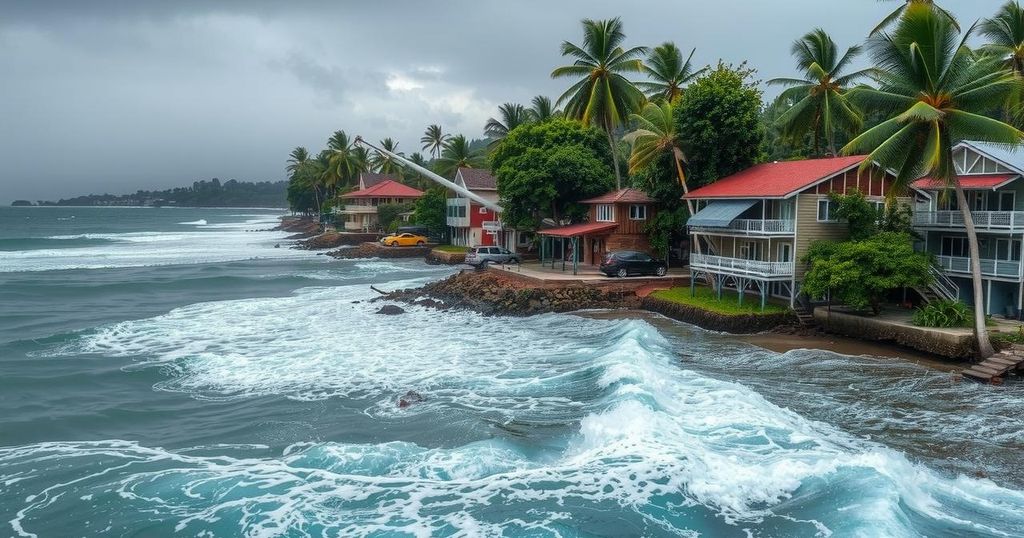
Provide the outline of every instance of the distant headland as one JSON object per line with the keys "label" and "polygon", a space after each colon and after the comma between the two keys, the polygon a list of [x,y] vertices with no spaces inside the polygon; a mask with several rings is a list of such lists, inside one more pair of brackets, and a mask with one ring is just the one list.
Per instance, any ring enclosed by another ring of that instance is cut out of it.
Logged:
{"label": "distant headland", "polygon": [[40,200],[34,202],[22,199],[13,201],[10,206],[83,206],[196,207],[287,207],[286,193],[287,181],[267,182],[246,182],[232,179],[222,183],[217,177],[207,181],[196,181],[189,187],[181,187],[158,191],[150,191],[140,190],[135,193],[118,195],[106,194],[92,194],[54,201]]}

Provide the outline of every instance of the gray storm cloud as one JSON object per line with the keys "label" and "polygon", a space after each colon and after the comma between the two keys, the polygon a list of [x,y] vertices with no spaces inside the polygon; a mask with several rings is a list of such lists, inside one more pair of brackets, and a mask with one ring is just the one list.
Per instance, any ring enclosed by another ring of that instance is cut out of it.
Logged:
{"label": "gray storm cloud", "polygon": [[[556,98],[565,85],[547,75],[562,62],[557,49],[562,40],[580,40],[579,19],[622,16],[630,45],[654,45],[671,39],[684,48],[696,47],[699,63],[747,61],[763,78],[792,75],[789,43],[813,27],[825,27],[843,47],[861,42],[867,31],[896,4],[862,0],[794,0],[774,2],[759,0],[609,2],[605,1],[300,2],[110,1],[0,2],[0,204],[16,198],[51,199],[93,192],[120,192],[185,185],[199,179],[283,180],[285,157],[297,144],[318,150],[332,131],[340,129],[375,140],[391,135],[405,152],[417,151],[424,126],[439,122],[448,131],[480,138],[484,122],[505,101],[527,102],[536,93]],[[1002,0],[944,1],[965,22],[995,13]]]}

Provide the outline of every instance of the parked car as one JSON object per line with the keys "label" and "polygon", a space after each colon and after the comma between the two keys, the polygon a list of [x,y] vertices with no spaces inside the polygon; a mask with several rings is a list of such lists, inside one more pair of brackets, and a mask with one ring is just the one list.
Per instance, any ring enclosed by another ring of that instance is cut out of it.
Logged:
{"label": "parked car", "polygon": [[514,253],[505,248],[493,246],[479,246],[471,248],[466,252],[465,263],[475,266],[480,266],[492,263],[520,263],[519,257]]}
{"label": "parked car", "polygon": [[421,226],[411,225],[409,226],[401,226],[397,228],[395,234],[409,233],[417,235],[425,236],[429,236],[429,229],[425,226]]}
{"label": "parked car", "polygon": [[667,272],[667,265],[664,261],[655,259],[647,253],[635,251],[614,251],[606,254],[600,265],[600,270],[608,276],[626,277],[632,275],[649,275],[664,276]]}
{"label": "parked car", "polygon": [[391,247],[408,246],[422,246],[426,244],[428,240],[425,236],[409,233],[403,233],[386,236],[380,240],[381,244]]}

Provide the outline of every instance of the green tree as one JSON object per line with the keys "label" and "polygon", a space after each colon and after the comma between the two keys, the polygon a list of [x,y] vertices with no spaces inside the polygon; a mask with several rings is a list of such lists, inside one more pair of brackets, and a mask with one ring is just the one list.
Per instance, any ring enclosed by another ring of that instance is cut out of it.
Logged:
{"label": "green tree", "polygon": [[440,158],[436,162],[438,171],[441,175],[453,178],[458,168],[480,168],[485,165],[485,160],[481,152],[476,150],[471,147],[470,143],[463,135],[459,134],[451,137],[444,143]]}
{"label": "green tree", "polygon": [[692,59],[696,49],[692,49],[685,61],[679,48],[673,42],[667,42],[651,49],[644,67],[650,80],[646,82],[637,82],[636,85],[647,93],[648,98],[654,101],[660,101],[675,102],[681,95],[685,87],[709,68],[706,67],[693,71]]}
{"label": "green tree", "polygon": [[717,67],[695,80],[682,95],[674,109],[679,139],[685,142],[684,149],[688,159],[689,183],[691,187],[702,186],[751,166],[759,156],[759,146],[764,135],[761,119],[761,93],[752,79],[754,72],[743,65],[735,67],[720,62]]}
{"label": "green tree", "polygon": [[[403,168],[404,177],[406,182],[414,185],[419,189],[424,190],[432,185],[432,181],[422,175],[421,173],[410,167]],[[407,158],[419,167],[428,168],[429,164],[421,153],[415,152]]]}
{"label": "green tree", "polygon": [[401,222],[401,214],[413,211],[415,206],[411,201],[406,203],[388,203],[378,205],[377,211],[379,224],[381,229],[388,232],[394,232],[399,226]]}
{"label": "green tree", "polygon": [[1006,66],[1019,76],[1024,75],[1024,10],[1017,0],[1012,0],[1003,5],[994,17],[983,20],[979,26],[979,33],[986,37],[988,41],[981,50],[1004,60]]}
{"label": "green tree", "polygon": [[864,310],[869,308],[877,316],[884,296],[893,289],[926,287],[931,284],[931,255],[913,250],[911,235],[892,232],[883,232],[860,241],[846,241],[842,242],[820,241],[812,243],[803,261],[809,266],[800,289],[805,293],[816,298],[829,297],[855,309]]}
{"label": "green tree", "polygon": [[[395,177],[401,177],[402,167],[397,160],[390,156],[380,152],[374,152],[369,158],[369,166],[377,172]],[[381,148],[399,155],[404,155],[397,149],[398,143],[388,136],[380,142]]]}
{"label": "green tree", "polygon": [[[640,114],[632,114],[631,119],[638,128],[626,135],[625,139],[632,147],[629,163],[630,174],[636,174],[639,170],[648,166],[663,155],[670,155],[680,185],[684,194],[689,192],[683,167],[687,160],[683,148],[683,142],[679,135],[678,126],[675,120],[673,104],[667,101],[660,104],[648,103]],[[693,211],[692,202],[687,200],[687,207],[692,215]]]}
{"label": "green tree", "polygon": [[621,173],[619,169],[617,149],[613,136],[614,129],[627,119],[628,115],[638,108],[643,99],[643,93],[624,75],[643,71],[643,65],[640,59],[646,51],[645,47],[621,48],[625,38],[619,18],[598,21],[587,19],[582,20],[584,39],[582,48],[566,40],[561,47],[562,55],[574,59],[573,64],[556,68],[551,74],[552,78],[572,77],[578,79],[558,98],[558,104],[564,104],[566,115],[588,124],[593,123],[600,126],[605,132],[613,160],[617,188],[621,188]]}
{"label": "green tree", "polygon": [[934,9],[942,16],[948,20],[958,32],[960,29],[954,16],[948,11],[935,4],[934,0],[895,0],[904,4],[898,7],[888,15],[871,31],[870,35],[873,36],[881,32],[906,13],[908,9],[914,6],[925,6],[929,8]]}
{"label": "green tree", "polygon": [[353,184],[357,181],[359,173],[366,171],[369,166],[369,157],[364,148],[356,147],[353,142],[344,131],[339,130],[334,132],[332,136],[328,139],[327,150],[330,156],[330,166],[325,177],[326,186],[332,194],[340,185],[348,186]]}
{"label": "green tree", "polygon": [[687,237],[685,225],[690,213],[682,198],[684,193],[673,164],[675,157],[671,152],[663,152],[654,157],[651,163],[632,173],[633,186],[642,190],[649,196],[658,202],[658,210],[646,223],[644,232],[648,234],[652,250],[657,256],[667,256],[671,247],[679,244],[679,240]]}
{"label": "green tree", "polygon": [[511,131],[520,125],[531,121],[531,116],[529,111],[520,104],[516,103],[504,103],[499,108],[499,113],[500,119],[493,118],[489,118],[485,126],[484,131],[485,136],[491,139],[490,145],[493,147]]}
{"label": "green tree", "polygon": [[897,173],[895,191],[905,190],[909,183],[925,175],[948,184],[954,191],[962,213],[969,245],[975,312],[975,333],[981,357],[988,357],[994,352],[985,326],[979,245],[970,208],[953,164],[952,147],[964,139],[1018,145],[1024,138],[1024,133],[988,115],[996,111],[1019,89],[1018,79],[1010,71],[1002,69],[999,59],[988,56],[977,57],[966,45],[970,30],[958,39],[959,31],[950,19],[928,4],[908,6],[892,34],[881,34],[871,39],[868,46],[878,68],[875,75],[879,88],[861,87],[851,90],[851,97],[868,109],[878,110],[889,118],[851,141],[842,151],[849,153],[871,152],[864,165],[874,162]]}
{"label": "green tree", "polygon": [[545,121],[551,118],[556,117],[561,115],[560,111],[556,111],[549,97],[538,95],[531,99],[531,107],[526,111],[530,114],[532,121]]}
{"label": "green tree", "polygon": [[420,140],[423,145],[422,149],[430,154],[436,159],[440,158],[444,143],[449,139],[450,135],[443,133],[441,126],[436,124],[429,125]]}
{"label": "green tree", "polygon": [[438,186],[429,189],[415,202],[414,217],[416,224],[427,227],[431,235],[437,237],[444,237],[447,230],[447,191],[443,188]]}
{"label": "green tree", "polygon": [[491,157],[494,171],[498,181],[498,192],[504,210],[502,220],[512,226],[527,229],[535,228],[543,217],[550,217],[558,221],[564,218],[580,219],[586,210],[577,202],[607,192],[614,185],[611,156],[599,130],[572,120],[552,119],[546,122],[526,124],[514,130],[496,148]]}
{"label": "green tree", "polygon": [[869,74],[871,70],[862,70],[844,74],[845,70],[861,51],[859,46],[850,47],[840,58],[836,44],[823,29],[815,29],[792,44],[791,52],[804,76],[800,79],[780,78],[769,80],[768,84],[790,86],[777,98],[780,103],[793,102],[791,106],[776,120],[782,127],[782,136],[790,141],[800,140],[809,132],[813,132],[814,156],[821,156],[821,142],[823,138],[831,154],[836,155],[836,131],[852,133],[860,130],[863,122],[860,112],[847,101],[845,91],[853,83]]}

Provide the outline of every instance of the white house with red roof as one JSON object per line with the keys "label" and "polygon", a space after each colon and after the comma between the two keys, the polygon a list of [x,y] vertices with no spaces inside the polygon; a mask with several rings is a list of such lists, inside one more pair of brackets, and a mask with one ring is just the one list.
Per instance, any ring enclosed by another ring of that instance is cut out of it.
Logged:
{"label": "white house with red roof", "polygon": [[[407,203],[415,201],[425,194],[419,190],[390,179],[373,180],[377,178],[367,178],[371,181],[370,186],[341,195],[346,204],[336,212],[344,218],[344,230],[348,232],[375,233],[382,232],[378,216],[378,206],[385,204]],[[363,184],[363,173],[360,178],[360,186]]]}
{"label": "white house with red roof", "polygon": [[847,236],[847,225],[836,218],[829,194],[833,192],[846,193],[852,189],[861,190],[871,202],[882,205],[895,177],[875,166],[861,171],[864,155],[759,164],[689,193],[685,198],[696,202],[698,210],[687,223],[691,239],[690,270],[693,281],[704,280],[718,290],[728,288],[760,296],[763,305],[768,295],[788,299],[792,307],[806,268],[798,262],[806,253],[811,243],[821,239],[841,240]]}
{"label": "white house with red roof", "polygon": [[[452,244],[462,246],[502,246],[514,251],[529,246],[530,234],[518,232],[503,225],[499,214],[492,209],[452,192],[447,200],[447,223],[449,227]],[[453,182],[469,190],[487,201],[498,203],[497,180],[488,170],[465,168],[458,168]]]}
{"label": "white house with red roof", "polygon": [[[1024,236],[1024,155],[1010,146],[965,140],[954,148],[954,165],[971,210],[979,241],[984,296],[987,314],[1016,316],[1022,308],[1024,292],[1024,269],[1021,262],[1022,243]],[[916,189],[928,192],[931,196],[916,206],[913,218],[914,227],[924,238],[925,249],[934,254],[941,268],[957,286],[959,298],[969,304],[973,303],[968,246],[962,215],[956,197],[946,184],[926,177],[912,184]]]}

